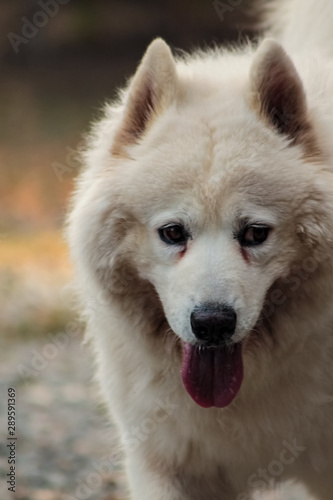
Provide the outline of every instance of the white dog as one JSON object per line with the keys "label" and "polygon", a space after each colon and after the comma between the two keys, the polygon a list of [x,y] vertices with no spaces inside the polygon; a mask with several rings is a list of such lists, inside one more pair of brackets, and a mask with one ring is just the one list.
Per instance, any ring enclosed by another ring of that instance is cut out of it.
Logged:
{"label": "white dog", "polygon": [[247,500],[251,498],[272,498],[274,487],[283,499],[292,498],[280,484],[295,484],[300,499],[333,500],[333,64],[333,2],[325,0],[279,2],[270,36],[257,47],[201,52],[175,59],[166,43],[158,38],[149,47],[132,81],[116,103],[106,106],[105,117],[93,128],[84,157],[86,167],[79,179],[69,222],[69,241],[87,321],[87,330],[96,351],[100,384],[120,432],[127,459],[127,470],[132,500]]}

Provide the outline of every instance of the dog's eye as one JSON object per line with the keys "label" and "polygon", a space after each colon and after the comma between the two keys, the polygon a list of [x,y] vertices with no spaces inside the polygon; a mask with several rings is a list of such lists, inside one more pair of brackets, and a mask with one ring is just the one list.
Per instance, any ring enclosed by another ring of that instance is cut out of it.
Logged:
{"label": "dog's eye", "polygon": [[267,238],[270,230],[270,228],[266,226],[258,225],[252,225],[254,226],[249,226],[245,229],[241,235],[240,242],[241,246],[253,246],[262,244]]}
{"label": "dog's eye", "polygon": [[157,230],[162,241],[168,244],[185,244],[188,238],[188,235],[186,231],[183,226],[177,224],[173,225],[165,226]]}

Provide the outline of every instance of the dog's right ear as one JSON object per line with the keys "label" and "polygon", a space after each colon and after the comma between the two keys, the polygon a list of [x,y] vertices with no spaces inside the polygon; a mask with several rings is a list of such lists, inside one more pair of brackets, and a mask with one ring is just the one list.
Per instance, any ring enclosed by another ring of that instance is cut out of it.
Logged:
{"label": "dog's right ear", "polygon": [[250,72],[250,90],[251,104],[259,116],[279,132],[288,136],[292,144],[303,144],[308,156],[315,157],[320,155],[314,131],[311,126],[307,108],[306,97],[302,82],[292,61],[279,43],[270,39],[265,39],[261,44],[255,55]]}
{"label": "dog's right ear", "polygon": [[144,133],[151,122],[160,112],[171,104],[176,95],[177,81],[175,62],[169,47],[163,40],[158,38],[153,41],[148,48],[133,78],[129,88],[123,119],[119,129],[115,136],[112,149],[112,153],[116,155],[120,155],[124,154],[124,146],[135,143]]}

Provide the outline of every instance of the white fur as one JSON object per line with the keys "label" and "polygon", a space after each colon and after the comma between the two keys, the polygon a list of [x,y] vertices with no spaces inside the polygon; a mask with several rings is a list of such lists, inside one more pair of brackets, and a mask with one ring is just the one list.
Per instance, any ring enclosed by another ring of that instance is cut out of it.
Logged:
{"label": "white fur", "polygon": [[[308,108],[299,110],[312,126],[294,141],[273,128],[260,106],[259,84],[266,94],[274,83],[265,77],[266,69],[275,56],[289,79],[293,78],[292,64],[277,45],[268,41],[258,52],[256,47],[194,54],[175,62],[163,41],[153,42],[128,88],[120,95],[119,102],[106,106],[105,117],[94,127],[84,156],[86,167],[79,178],[70,216],[68,235],[89,335],[96,352],[100,385],[120,432],[127,457],[127,471],[133,500],[247,500],[253,498],[306,499],[331,500],[333,492],[333,332],[333,66],[329,57],[333,49],[333,10],[326,1],[293,1],[275,14],[277,35],[285,45],[304,89]],[[238,395],[228,407],[203,409],[194,403],[184,389],[181,378],[180,342],[195,342],[188,318],[194,306],[207,300],[231,303],[237,311],[237,325],[234,340],[244,342],[244,381]],[[266,243],[250,250],[245,260],[233,235],[238,222],[243,217],[274,227]],[[157,229],[169,221],[189,225],[193,235],[183,256],[158,238]],[[153,103],[143,112],[141,108],[144,99]]]}

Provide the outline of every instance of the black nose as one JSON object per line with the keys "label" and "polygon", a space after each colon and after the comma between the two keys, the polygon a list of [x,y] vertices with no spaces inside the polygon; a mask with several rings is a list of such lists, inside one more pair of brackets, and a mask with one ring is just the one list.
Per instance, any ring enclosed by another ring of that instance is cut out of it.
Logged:
{"label": "black nose", "polygon": [[223,305],[209,304],[203,304],[203,305],[196,307],[191,314],[190,320],[193,333],[197,339],[204,343],[207,346],[220,345],[227,342],[231,337],[235,330],[237,319],[236,313],[232,307]]}

